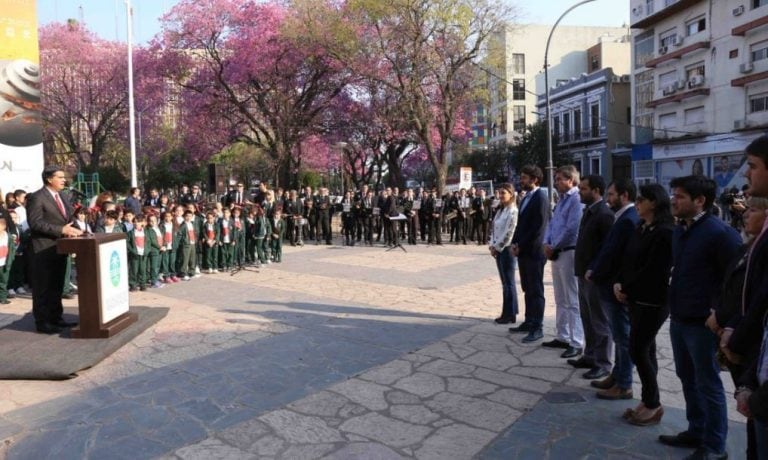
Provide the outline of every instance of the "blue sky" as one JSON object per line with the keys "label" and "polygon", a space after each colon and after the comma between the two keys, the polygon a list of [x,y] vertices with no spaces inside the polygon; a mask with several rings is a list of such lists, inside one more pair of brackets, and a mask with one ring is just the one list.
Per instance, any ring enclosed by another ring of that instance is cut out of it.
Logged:
{"label": "blue sky", "polygon": [[[70,18],[80,19],[81,15],[88,27],[103,38],[112,40],[117,39],[122,41],[126,40],[126,13],[124,0],[37,0],[38,18],[40,25],[55,21],[63,22]],[[596,0],[595,2],[583,5],[573,11],[563,20],[562,24],[573,25],[604,26],[620,26],[629,20],[629,0]],[[135,42],[140,43],[148,41],[160,30],[159,17],[174,5],[178,0],[132,0],[134,12],[134,28]],[[519,0],[512,3],[518,7],[518,22],[528,23],[551,24],[569,7],[578,0]]]}

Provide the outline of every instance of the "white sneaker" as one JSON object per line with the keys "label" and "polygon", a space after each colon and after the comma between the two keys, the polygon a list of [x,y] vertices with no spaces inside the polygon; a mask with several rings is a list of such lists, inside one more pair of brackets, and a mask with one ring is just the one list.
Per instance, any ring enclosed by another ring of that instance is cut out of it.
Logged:
{"label": "white sneaker", "polygon": [[200,278],[201,276],[201,275],[198,271],[194,276],[194,278]]}
{"label": "white sneaker", "polygon": [[195,271],[195,275],[200,275],[200,268],[198,267],[196,267]]}
{"label": "white sneaker", "polygon": [[186,275],[181,279],[184,281],[189,281],[190,279],[190,277]]}
{"label": "white sneaker", "polygon": [[219,270],[217,269],[213,269],[212,272],[213,273],[215,274],[219,273]]}
{"label": "white sneaker", "polygon": [[207,273],[210,274],[214,273],[213,269],[212,268],[208,268],[210,269],[207,269]]}
{"label": "white sneaker", "polygon": [[16,289],[16,294],[20,295],[24,295],[29,293],[22,287],[20,287]]}

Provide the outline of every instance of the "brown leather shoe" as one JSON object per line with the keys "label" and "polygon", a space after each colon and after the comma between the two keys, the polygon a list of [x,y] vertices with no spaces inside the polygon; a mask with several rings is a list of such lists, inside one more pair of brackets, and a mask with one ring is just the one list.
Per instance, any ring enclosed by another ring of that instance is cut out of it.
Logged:
{"label": "brown leather shoe", "polygon": [[597,398],[607,400],[623,400],[632,399],[633,395],[632,389],[623,389],[618,386],[619,385],[615,385],[609,389],[598,391],[596,394]]}
{"label": "brown leather shoe", "polygon": [[658,408],[651,410],[646,410],[641,416],[639,413],[635,412],[628,420],[629,423],[637,426],[649,426],[659,424],[663,416],[664,412],[663,407],[659,406]]}
{"label": "brown leather shoe", "polygon": [[600,390],[607,390],[611,388],[615,385],[615,380],[611,374],[605,378],[601,380],[597,380],[590,382],[591,386]]}

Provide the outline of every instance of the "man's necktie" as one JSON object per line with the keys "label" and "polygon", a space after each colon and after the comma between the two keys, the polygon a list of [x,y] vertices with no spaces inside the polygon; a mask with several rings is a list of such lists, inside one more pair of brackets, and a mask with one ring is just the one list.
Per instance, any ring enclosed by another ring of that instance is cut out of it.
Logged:
{"label": "man's necktie", "polygon": [[67,213],[62,201],[61,200],[59,194],[54,194],[55,201],[63,217],[67,218]]}

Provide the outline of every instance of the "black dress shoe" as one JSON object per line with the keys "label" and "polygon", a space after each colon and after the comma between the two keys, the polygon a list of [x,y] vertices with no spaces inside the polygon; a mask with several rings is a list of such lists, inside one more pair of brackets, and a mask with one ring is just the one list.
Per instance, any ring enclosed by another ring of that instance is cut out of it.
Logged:
{"label": "black dress shoe", "polygon": [[699,438],[695,437],[688,432],[684,431],[675,435],[659,435],[658,440],[663,444],[675,447],[690,448],[696,448],[700,447],[702,440]]}
{"label": "black dress shoe", "polygon": [[62,319],[55,323],[55,325],[61,328],[69,328],[77,326],[79,324],[76,322],[69,322]]}
{"label": "black dress shoe", "polygon": [[583,357],[581,357],[577,359],[568,359],[567,362],[570,365],[576,368],[592,369],[594,366],[588,361]]}
{"label": "black dress shoe", "polygon": [[543,337],[543,333],[541,329],[534,329],[529,332],[522,340],[523,343],[529,343],[537,341],[542,339]]}
{"label": "black dress shoe", "polygon": [[552,348],[566,349],[570,348],[569,344],[565,342],[561,341],[557,339],[553,339],[553,340],[547,342],[543,342],[542,345],[543,347]]}
{"label": "black dress shoe", "polygon": [[514,317],[499,317],[494,320],[496,324],[502,324],[515,323],[517,319],[513,316]]}
{"label": "black dress shoe", "polygon": [[513,327],[509,328],[509,332],[514,333],[531,332],[531,327],[530,323],[526,323],[524,322],[518,326]]}
{"label": "black dress shoe", "polygon": [[57,334],[62,332],[63,330],[62,328],[56,325],[49,323],[39,323],[36,327],[37,332],[47,334]]}
{"label": "black dress shoe", "polygon": [[721,453],[720,454],[709,451],[703,447],[699,447],[690,455],[685,457],[684,460],[727,460],[728,456],[727,452]]}
{"label": "black dress shoe", "polygon": [[609,373],[608,371],[602,368],[598,367],[594,367],[582,375],[583,379],[593,380],[601,379],[607,376]]}
{"label": "black dress shoe", "polygon": [[572,358],[581,355],[583,350],[579,347],[574,347],[570,346],[561,354],[561,358]]}

